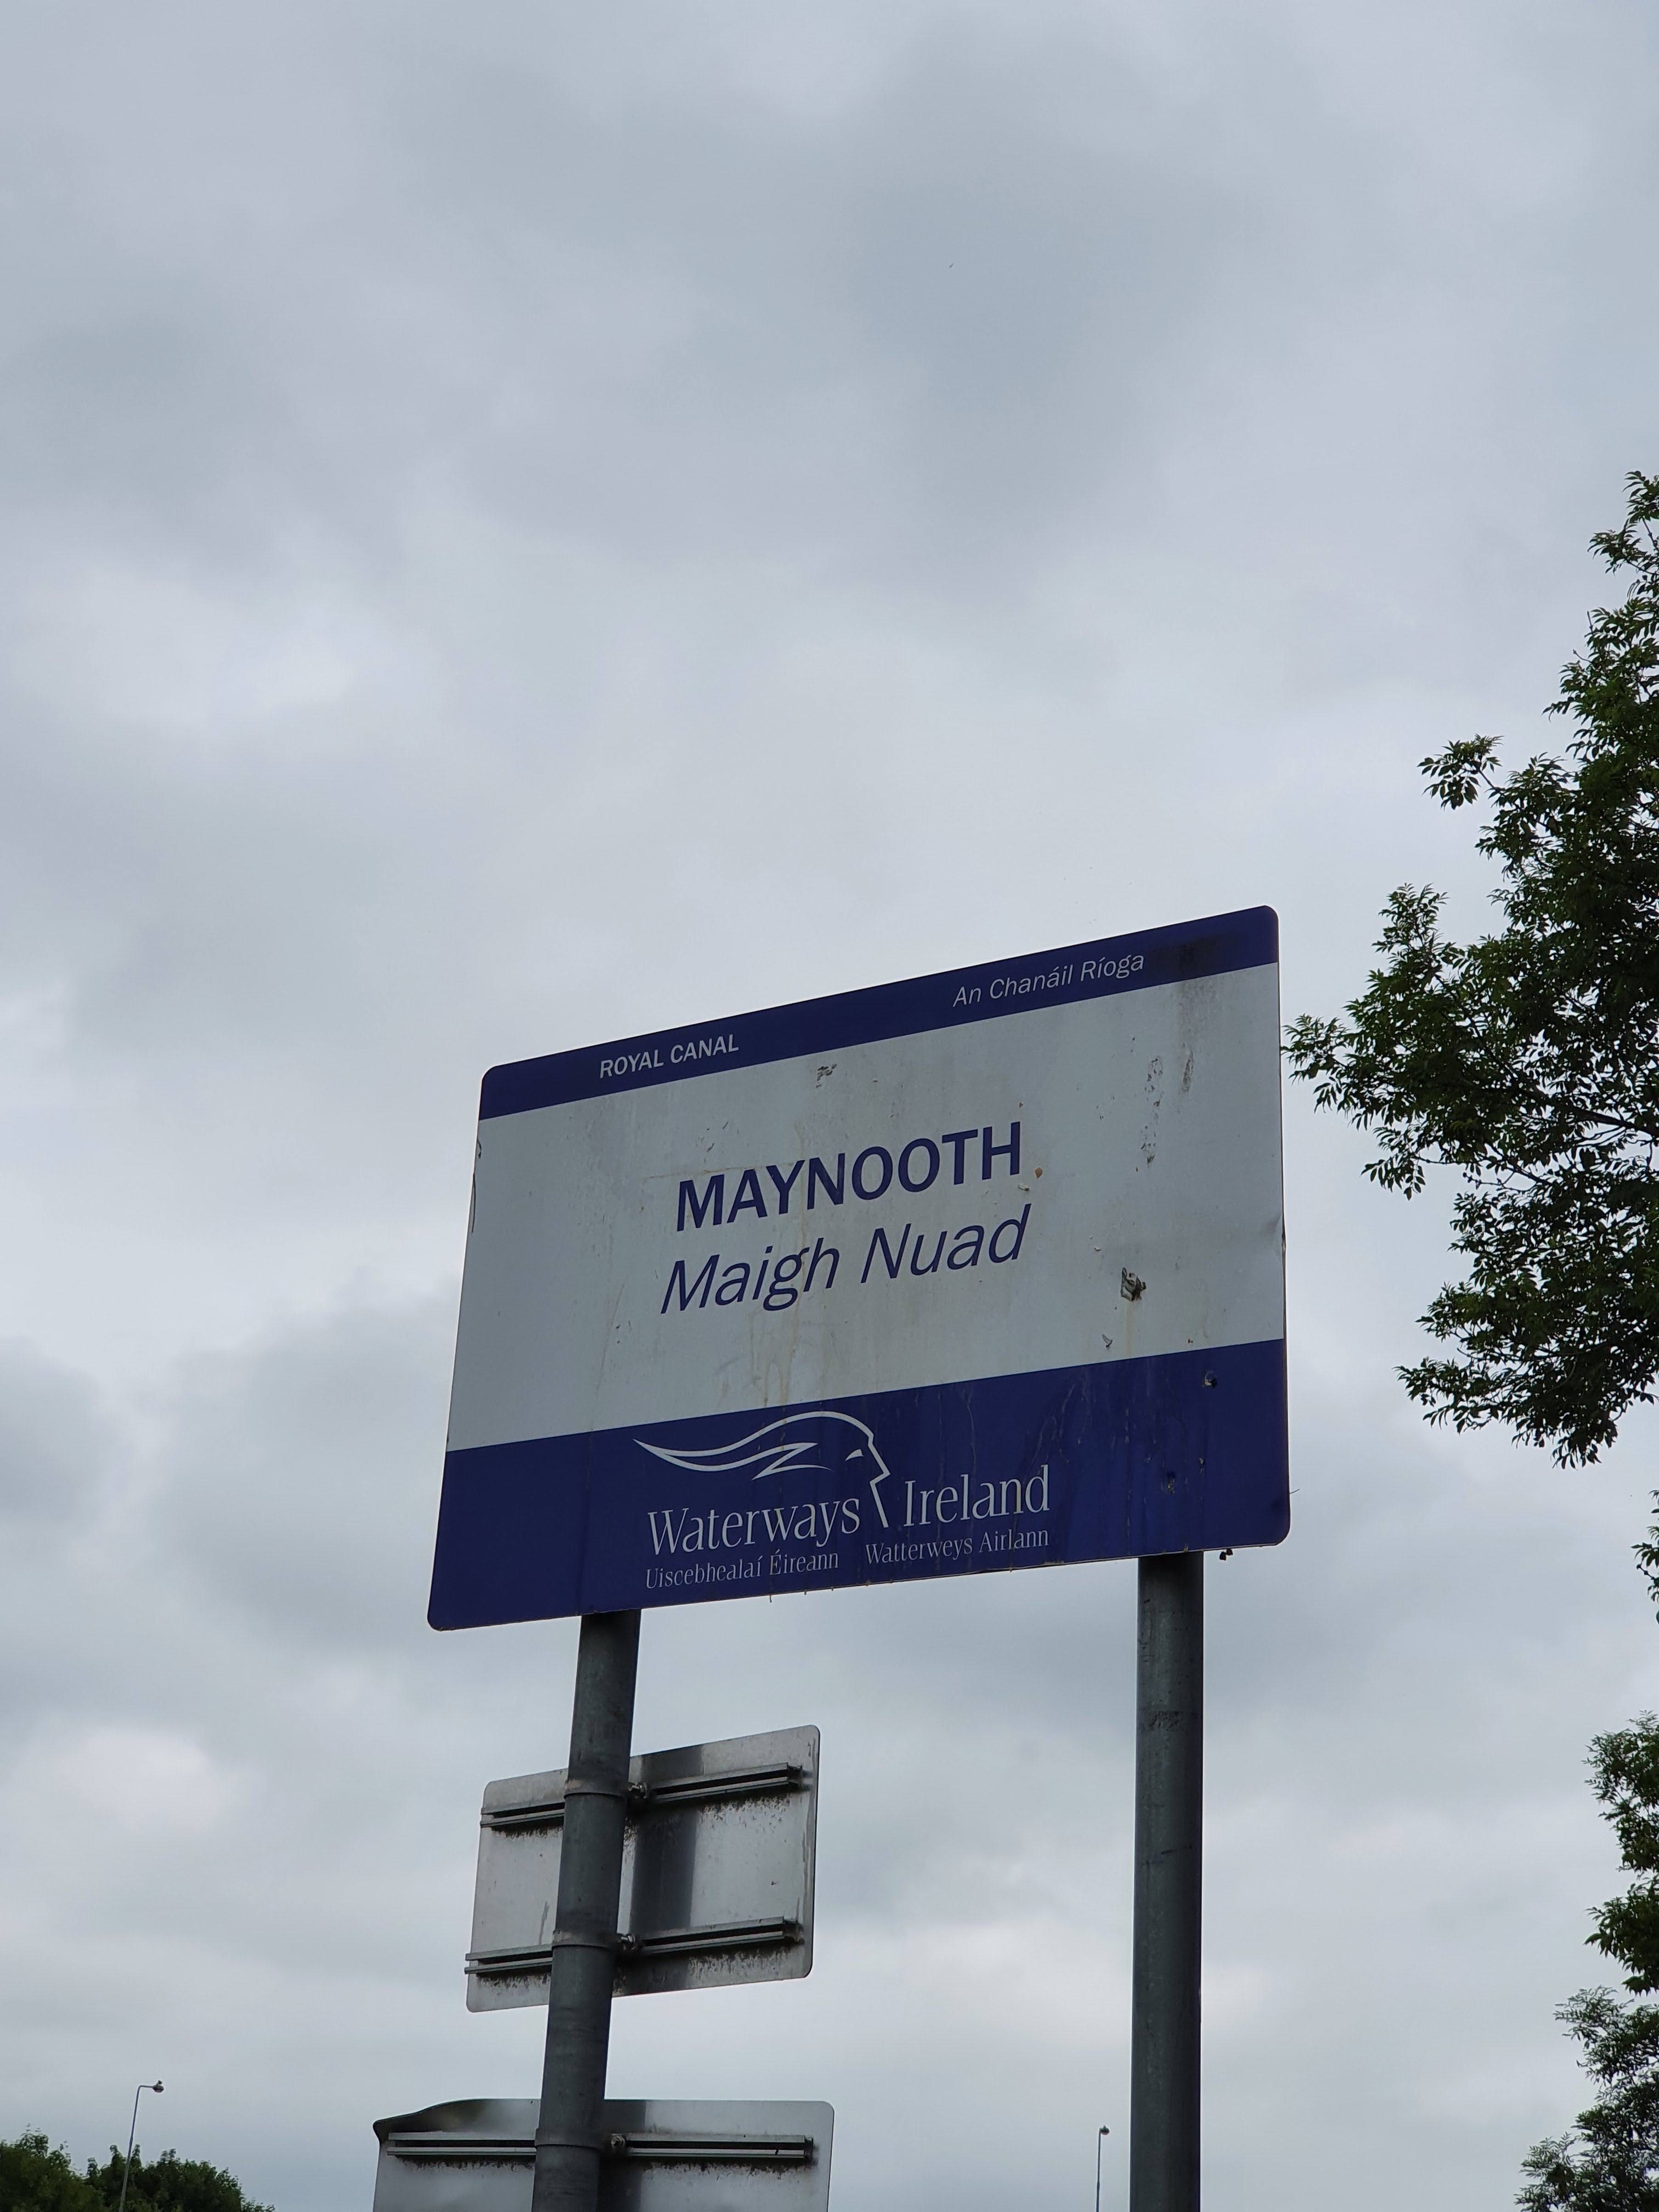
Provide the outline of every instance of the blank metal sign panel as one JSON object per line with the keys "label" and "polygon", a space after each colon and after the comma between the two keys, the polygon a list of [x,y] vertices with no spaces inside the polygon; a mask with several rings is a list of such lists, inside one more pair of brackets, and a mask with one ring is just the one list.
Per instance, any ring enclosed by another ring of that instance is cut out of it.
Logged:
{"label": "blank metal sign panel", "polygon": [[[630,1763],[630,1802],[624,1847],[616,1994],[637,1994],[799,1978],[811,1968],[819,1730],[805,1727],[636,1756]],[[544,2004],[560,1861],[566,1775],[562,1771],[491,1782],[483,1796],[471,1945],[467,1960],[468,2008],[475,2011]]]}
{"label": "blank metal sign panel", "polygon": [[[690,2101],[607,2100],[602,2108],[600,2212],[828,2212],[833,2108],[814,2101]],[[374,2123],[380,2149],[373,2212],[530,2212],[538,2107],[534,2100],[462,2100]]]}

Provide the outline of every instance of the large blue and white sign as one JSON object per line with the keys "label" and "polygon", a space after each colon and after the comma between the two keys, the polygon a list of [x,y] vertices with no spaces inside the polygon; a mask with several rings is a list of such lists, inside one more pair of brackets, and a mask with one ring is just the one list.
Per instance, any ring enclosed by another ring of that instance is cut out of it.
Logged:
{"label": "large blue and white sign", "polygon": [[1288,1526],[1276,917],[1257,909],[498,1067],[484,1079],[430,1618],[441,1627],[1280,1540]]}

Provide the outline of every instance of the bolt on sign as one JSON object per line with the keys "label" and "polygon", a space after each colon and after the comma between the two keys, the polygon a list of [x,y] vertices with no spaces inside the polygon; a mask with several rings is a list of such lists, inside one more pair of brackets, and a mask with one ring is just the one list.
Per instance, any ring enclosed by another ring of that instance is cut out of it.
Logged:
{"label": "bolt on sign", "polygon": [[1289,1527],[1276,916],[1259,908],[495,1067],[483,1082],[430,1617],[447,1627],[1280,1541]]}

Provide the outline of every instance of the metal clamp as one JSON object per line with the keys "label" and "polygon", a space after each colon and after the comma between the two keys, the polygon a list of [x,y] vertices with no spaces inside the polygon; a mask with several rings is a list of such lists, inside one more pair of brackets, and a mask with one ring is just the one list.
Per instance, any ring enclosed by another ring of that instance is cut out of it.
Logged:
{"label": "metal clamp", "polygon": [[613,2133],[601,2139],[601,2153],[615,2159],[694,2164],[750,2165],[774,2167],[801,2167],[814,2163],[816,2147],[811,2136],[728,2136],[654,2132],[636,2134]]}
{"label": "metal clamp", "polygon": [[554,1949],[563,1947],[613,1950],[620,1957],[640,1959],[790,1945],[802,1941],[802,1923],[793,1918],[781,1917],[732,1922],[703,1927],[666,1929],[640,1936],[620,1933],[611,1937],[555,1929],[547,1943],[538,1947],[468,1954],[466,1971],[478,1977],[511,1978],[548,1973]]}
{"label": "metal clamp", "polygon": [[480,1826],[491,1831],[504,1832],[562,1825],[568,1799],[574,1796],[623,1797],[630,1817],[651,1810],[667,1810],[679,1805],[793,1792],[808,1786],[805,1771],[797,1764],[779,1764],[652,1784],[631,1782],[623,1791],[605,1784],[578,1780],[567,1781],[563,1795],[516,1807],[484,1808],[480,1815]]}
{"label": "metal clamp", "polygon": [[732,1922],[701,1927],[659,1930],[641,1936],[619,1936],[619,1948],[625,1956],[647,1957],[723,1951],[761,1946],[787,1944],[800,1941],[803,1930],[799,1921],[782,1917]]}
{"label": "metal clamp", "polygon": [[528,2163],[533,2159],[534,2143],[528,2137],[494,2136],[448,2130],[435,2130],[389,2135],[384,2141],[387,2153],[408,2162],[452,2162]]}
{"label": "metal clamp", "polygon": [[598,2154],[615,2160],[797,2167],[813,2164],[817,2148],[811,2137],[651,2132],[602,2134],[597,2140],[538,2130],[533,2138],[477,2135],[446,2130],[416,2134],[394,2134],[386,2138],[386,2148],[392,2155],[410,2162],[476,2162],[529,2164],[541,2148]]}

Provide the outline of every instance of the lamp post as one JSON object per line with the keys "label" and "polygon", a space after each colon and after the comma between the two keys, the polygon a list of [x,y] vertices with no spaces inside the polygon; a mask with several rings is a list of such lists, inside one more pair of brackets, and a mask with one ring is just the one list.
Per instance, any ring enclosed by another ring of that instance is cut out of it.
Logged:
{"label": "lamp post", "polygon": [[1109,2133],[1109,2128],[1103,2124],[1098,2129],[1097,2142],[1097,2172],[1095,2202],[1095,2212],[1100,2212],[1101,2198],[1101,2179],[1102,2160],[1104,2140]]}
{"label": "lamp post", "polygon": [[118,2212],[125,2211],[133,2150],[138,2103],[143,2091],[147,2088],[156,2094],[163,2093],[163,2083],[159,2079],[151,2083],[140,2083],[136,2089],[118,2209]]}

